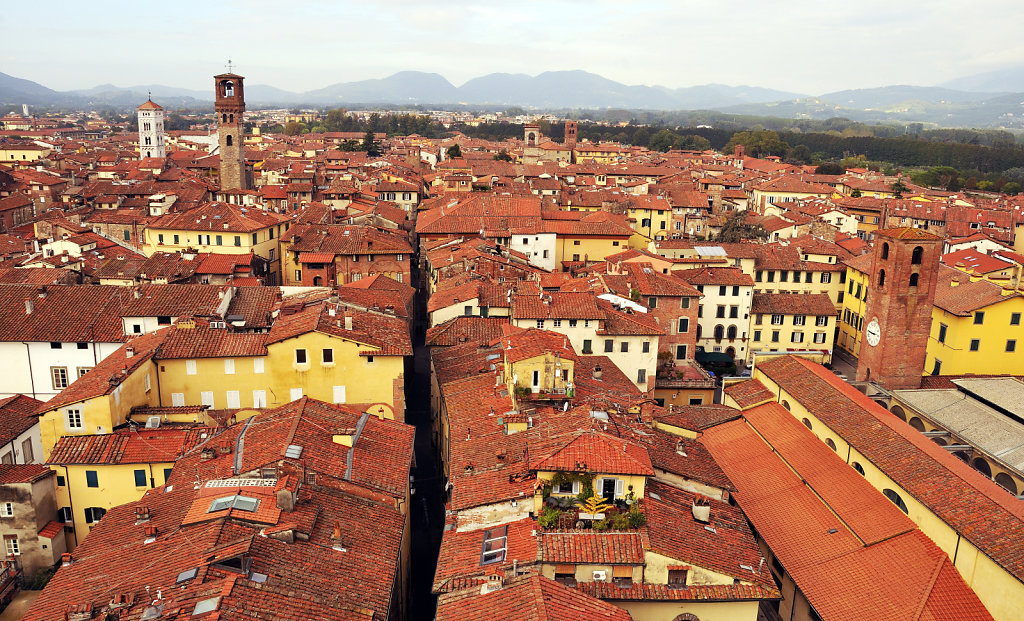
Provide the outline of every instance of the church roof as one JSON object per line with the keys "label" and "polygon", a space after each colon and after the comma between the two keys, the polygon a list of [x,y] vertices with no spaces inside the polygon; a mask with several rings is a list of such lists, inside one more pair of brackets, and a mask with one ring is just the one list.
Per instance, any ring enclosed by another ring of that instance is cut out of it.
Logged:
{"label": "church roof", "polygon": [[137,107],[138,110],[162,110],[163,108],[150,100]]}

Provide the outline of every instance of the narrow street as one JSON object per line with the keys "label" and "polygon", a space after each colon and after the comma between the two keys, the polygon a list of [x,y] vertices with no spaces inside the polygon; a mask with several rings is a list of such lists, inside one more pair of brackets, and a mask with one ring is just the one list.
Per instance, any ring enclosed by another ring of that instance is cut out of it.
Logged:
{"label": "narrow street", "polygon": [[410,621],[432,621],[436,607],[436,597],[432,595],[431,589],[444,521],[444,509],[441,483],[437,474],[435,449],[432,445],[432,430],[430,406],[430,380],[429,353],[424,344],[426,328],[426,293],[418,286],[420,279],[414,275],[414,284],[417,288],[413,334],[414,357],[411,366],[411,374],[406,381],[406,421],[416,427],[415,446],[416,463],[413,486],[415,491],[410,509],[412,519]]}

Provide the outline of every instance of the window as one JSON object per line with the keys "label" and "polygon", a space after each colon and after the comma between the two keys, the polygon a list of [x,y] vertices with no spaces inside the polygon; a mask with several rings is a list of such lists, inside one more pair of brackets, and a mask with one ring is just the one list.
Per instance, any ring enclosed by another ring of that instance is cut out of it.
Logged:
{"label": "window", "polygon": [[575,577],[575,565],[567,564],[557,564],[554,569],[554,580],[560,583],[568,586],[575,587],[577,583]]}
{"label": "window", "polygon": [[[686,297],[682,297],[684,298],[681,298],[681,304],[680,308],[683,309],[689,309],[690,307],[690,298]],[[1019,312],[1017,315],[1019,316]]]}
{"label": "window", "polygon": [[370,355],[369,354],[366,358],[367,365],[368,364],[372,364],[374,361],[374,356]]}
{"label": "window", "polygon": [[767,274],[767,282],[774,282],[774,275],[775,275],[774,271],[768,271]]}
{"label": "window", "polygon": [[7,555],[20,556],[20,548],[17,536],[15,535],[4,535],[5,546]]}
{"label": "window", "polygon": [[625,353],[629,352],[629,343],[625,341],[620,344],[620,352]]}
{"label": "window", "polygon": [[645,384],[647,379],[646,376],[646,369],[639,369],[638,371],[637,384]]}
{"label": "window", "polygon": [[795,315],[793,318],[793,326],[801,326],[805,325],[806,316],[802,315]]}
{"label": "window", "polygon": [[23,441],[21,445],[22,449],[23,459],[23,463],[29,464],[34,462],[34,454],[31,437]]}
{"label": "window", "polygon": [[333,403],[346,403],[346,386],[342,385],[336,385],[332,387],[333,399]]}
{"label": "window", "polygon": [[539,319],[537,320],[536,321],[536,328],[541,329],[545,328],[544,327],[545,322],[543,319]]}
{"label": "window", "polygon": [[185,393],[175,392],[171,394],[171,402],[172,407],[181,407],[185,405],[184,394]]}
{"label": "window", "polygon": [[1010,325],[1020,325],[1021,321],[1021,312],[1011,313],[1010,321]]}
{"label": "window", "polygon": [[891,489],[887,488],[883,490],[883,495],[891,501],[902,511],[907,515],[909,512],[908,508],[904,501],[898,493]]}
{"label": "window", "polygon": [[196,360],[186,360],[186,375],[197,375],[197,364]]}
{"label": "window", "polygon": [[772,315],[771,324],[774,325],[782,325],[784,316],[780,314],[774,314]]}
{"label": "window", "polygon": [[725,305],[718,305],[717,307],[716,314],[716,318],[725,318],[726,314],[726,309]]}
{"label": "window", "polygon": [[753,341],[758,343],[761,339],[761,331],[759,330],[754,330],[753,333]]}
{"label": "window", "polygon": [[772,331],[772,335],[771,340],[773,342],[779,342],[780,338],[780,331],[775,330],[777,331]]}
{"label": "window", "polygon": [[578,321],[579,320],[574,319],[570,319],[569,322],[569,327],[577,327]]}
{"label": "window", "polygon": [[720,285],[719,290],[719,295],[724,297],[727,293],[727,286],[723,285]]}
{"label": "window", "polygon": [[239,236],[234,236],[234,246],[239,247],[241,246],[241,237]]}
{"label": "window", "polygon": [[179,235],[175,234],[174,236],[173,234],[173,242],[175,245],[179,244]]}
{"label": "window", "polygon": [[738,328],[734,325],[730,325],[727,329],[726,334],[726,339],[733,340],[737,338]]}
{"label": "window", "polygon": [[555,486],[555,492],[559,494],[575,494],[579,493],[578,491],[580,483],[575,481],[566,481],[560,483]]}
{"label": "window", "polygon": [[14,513],[13,508],[13,503],[9,502],[0,503],[0,517],[13,517]]}
{"label": "window", "polygon": [[553,327],[556,328],[560,328],[562,323],[562,319],[554,319],[553,322]]}
{"label": "window", "polygon": [[973,352],[979,351],[980,345],[980,340],[978,339],[971,339],[970,341],[969,350]]}
{"label": "window", "polygon": [[724,336],[724,326],[720,325],[716,325],[714,329],[714,336],[715,340],[721,340]]}
{"label": "window", "polygon": [[686,585],[687,577],[687,569],[668,569],[668,586],[680,587]]}
{"label": "window", "polygon": [[241,407],[240,399],[240,395],[239,391],[235,390],[227,390],[226,393],[226,407],[230,409],[237,409]]}
{"label": "window", "polygon": [[[799,283],[800,281],[800,272],[798,271],[794,271],[793,274],[793,282],[795,283]],[[808,282],[810,282],[809,277],[808,278]]]}
{"label": "window", "polygon": [[295,401],[302,398],[303,394],[303,389],[300,387],[296,388],[290,388],[290,401]]}
{"label": "window", "polygon": [[266,408],[266,390],[253,390],[253,408]]}
{"label": "window", "polygon": [[732,318],[738,318],[738,313],[739,307],[734,305],[735,306],[730,306],[729,313],[729,317]]}
{"label": "window", "polygon": [[982,325],[984,320],[984,311],[976,311],[973,318],[973,323],[976,325]]}
{"label": "window", "polygon": [[933,364],[933,368],[931,374],[934,375],[940,375],[941,369],[942,361],[936,358]]}
{"label": "window", "polygon": [[[824,284],[832,282],[831,281],[831,273],[826,272],[822,272],[820,275],[820,282]],[[807,282],[810,282],[809,278]]]}
{"label": "window", "polygon": [[1015,350],[1016,344],[1016,340],[1014,339],[1008,339],[1006,343],[1005,350],[1007,352],[1014,352]]}
{"label": "window", "polygon": [[739,296],[740,294],[740,290],[739,286],[733,286],[732,289],[732,296]]}
{"label": "window", "polygon": [[84,428],[81,410],[77,409],[68,409],[66,412],[66,428],[73,431],[77,430],[81,430]]}
{"label": "window", "polygon": [[793,332],[791,336],[791,342],[796,343],[802,343],[804,339],[804,332]]}
{"label": "window", "polygon": [[780,279],[779,277],[780,282],[787,282],[788,280],[788,271],[786,270],[781,270],[780,273]]}
{"label": "window", "polygon": [[650,342],[645,340],[642,344],[642,352],[645,353],[649,353],[650,351]]}
{"label": "window", "polygon": [[135,487],[147,487],[147,482],[146,471],[143,469],[135,469],[134,472]]}
{"label": "window", "polygon": [[333,353],[333,349],[329,348],[322,349],[322,364],[333,364],[334,362]]}
{"label": "window", "polygon": [[198,243],[201,245],[210,245],[210,234],[199,234],[198,237]]}
{"label": "window", "polygon": [[679,318],[678,323],[678,333],[687,333],[689,330],[689,319],[685,317]]}
{"label": "window", "polygon": [[51,375],[52,385],[55,390],[61,390],[69,386],[67,367],[51,367]]}
{"label": "window", "polygon": [[614,351],[614,341],[610,339],[606,339],[604,343],[604,350],[607,354]]}
{"label": "window", "polygon": [[62,349],[62,343],[60,342],[50,342],[50,348],[53,349]]}
{"label": "window", "polygon": [[295,364],[305,364],[308,362],[306,349],[299,348],[295,350]]}
{"label": "window", "polygon": [[881,253],[881,257],[883,260],[887,260],[889,255],[889,247],[888,243],[884,243],[882,244]]}
{"label": "window", "polygon": [[657,297],[652,296],[648,298],[648,308],[653,309],[657,308]]}
{"label": "window", "polygon": [[884,269],[880,269],[879,271],[878,280],[878,286],[880,287],[884,286],[885,282],[886,274]]}
{"label": "window", "polygon": [[[253,233],[252,236],[252,245],[256,245],[258,242],[258,233]],[[236,236],[236,240],[238,239]],[[271,237],[272,239],[272,234]]]}
{"label": "window", "polygon": [[499,528],[489,529],[484,532],[481,554],[481,565],[504,562],[505,557],[508,526],[504,526]]}
{"label": "window", "polygon": [[235,374],[235,360],[230,358],[224,360],[224,374]]}
{"label": "window", "polygon": [[917,287],[919,282],[919,274],[915,273],[910,274],[909,282],[909,286],[912,287]]}
{"label": "window", "polygon": [[254,373],[259,374],[264,373],[265,369],[265,360],[262,358],[254,358]]}
{"label": "window", "polygon": [[592,341],[586,338],[583,342],[582,354],[592,354]]}
{"label": "window", "polygon": [[296,269],[294,273],[295,278],[293,278],[297,281],[301,281],[302,278],[300,269]]}
{"label": "window", "polygon": [[92,470],[88,470],[84,473],[86,474],[87,487],[98,488],[98,475],[97,471]]}
{"label": "window", "polygon": [[918,246],[913,249],[912,254],[911,265],[918,265],[922,263],[923,253],[923,247]]}
{"label": "window", "polygon": [[826,342],[826,334],[822,332],[816,332],[813,337],[813,342],[817,344],[822,344]]}
{"label": "window", "polygon": [[240,495],[230,495],[232,496],[221,497],[214,500],[210,505],[207,512],[215,512],[230,509],[236,509],[249,512],[253,512],[259,507],[260,501],[256,498]]}
{"label": "window", "polygon": [[945,343],[947,332],[948,326],[945,324],[940,324],[939,327],[937,341],[940,343]]}
{"label": "window", "polygon": [[681,360],[686,359],[687,355],[687,345],[676,345],[676,359]]}

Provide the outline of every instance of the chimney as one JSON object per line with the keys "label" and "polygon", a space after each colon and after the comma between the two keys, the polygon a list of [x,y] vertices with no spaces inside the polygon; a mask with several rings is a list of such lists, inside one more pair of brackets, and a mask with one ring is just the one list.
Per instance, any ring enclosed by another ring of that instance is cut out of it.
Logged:
{"label": "chimney", "polygon": [[149,520],[151,516],[150,508],[147,506],[137,506],[135,510],[137,522],[140,522]]}
{"label": "chimney", "polygon": [[144,527],[145,537],[155,537],[158,531],[157,527],[154,525],[147,525]]}
{"label": "chimney", "polygon": [[73,562],[71,553],[62,553],[61,558],[62,566],[70,566]]}
{"label": "chimney", "polygon": [[216,454],[216,450],[212,447],[204,447],[201,452],[201,460],[206,461],[214,458]]}
{"label": "chimney", "polygon": [[126,358],[131,358],[135,355],[135,350],[133,346],[128,346],[125,348],[125,352]]}
{"label": "chimney", "polygon": [[593,379],[598,380],[602,378],[603,373],[601,368],[600,365],[596,365],[593,370]]}
{"label": "chimney", "polygon": [[334,528],[331,539],[332,549],[339,551],[346,551],[346,550],[342,542],[342,538],[340,522],[336,521],[334,525]]}
{"label": "chimney", "polygon": [[345,329],[350,332],[353,328],[353,320],[352,316],[346,314],[345,319]]}
{"label": "chimney", "polygon": [[702,497],[697,497],[692,504],[692,514],[695,520],[705,523],[710,523],[710,501]]}
{"label": "chimney", "polygon": [[226,440],[222,440],[219,444],[219,450],[220,454],[229,454],[232,452],[232,448],[230,442]]}
{"label": "chimney", "polygon": [[277,491],[277,508],[285,512],[292,512],[295,507],[296,498],[290,489],[285,488]]}
{"label": "chimney", "polygon": [[24,300],[25,306],[25,311],[26,315],[30,315],[34,309],[34,304],[33,300],[27,298]]}

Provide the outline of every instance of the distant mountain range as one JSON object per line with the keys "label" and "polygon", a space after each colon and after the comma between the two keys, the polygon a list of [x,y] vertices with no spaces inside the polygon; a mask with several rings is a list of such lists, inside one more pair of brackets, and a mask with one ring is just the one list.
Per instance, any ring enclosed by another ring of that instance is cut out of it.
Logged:
{"label": "distant mountain range", "polygon": [[[252,105],[418,105],[519,106],[537,109],[596,109],[613,108],[663,110],[707,110],[750,115],[822,119],[839,116],[865,121],[914,121],[949,126],[1024,128],[1024,67],[1014,70],[986,73],[959,78],[937,87],[897,86],[839,91],[815,96],[757,87],[713,84],[680,88],[623,84],[586,71],[552,71],[536,75],[497,73],[475,78],[457,87],[439,74],[413,71],[399,72],[385,78],[337,83],[315,90],[298,93],[258,84],[246,85],[246,101]],[[213,91],[191,90],[156,84],[126,87],[104,84],[89,89],[59,92],[33,82],[0,73],[0,104],[22,104],[56,106],[133,108],[146,99],[149,92],[159,104],[169,108],[210,106]]]}

